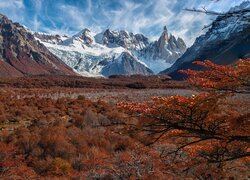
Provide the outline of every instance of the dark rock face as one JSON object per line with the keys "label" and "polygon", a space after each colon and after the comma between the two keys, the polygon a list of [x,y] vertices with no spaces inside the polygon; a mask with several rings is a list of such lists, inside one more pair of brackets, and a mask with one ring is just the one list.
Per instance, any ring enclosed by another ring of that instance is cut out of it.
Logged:
{"label": "dark rock face", "polygon": [[[161,72],[161,74],[168,74],[174,79],[180,80],[186,77],[182,74],[178,73],[179,70],[184,69],[196,69],[198,70],[202,68],[191,63],[197,60],[203,61],[208,59],[217,64],[227,65],[232,63],[236,61],[241,58],[249,58],[250,54],[250,23],[243,18],[234,17],[228,16],[220,16],[213,22],[211,27],[206,34],[201,36],[197,38],[193,45],[185,52],[183,56],[176,61],[172,67]],[[235,8],[243,9],[246,7],[249,8],[250,2],[245,2],[241,6]],[[250,13],[244,15],[250,18]],[[243,5],[244,7],[240,7]]]}
{"label": "dark rock face", "polygon": [[158,40],[152,43],[147,47],[141,50],[140,53],[141,57],[143,57],[147,59],[162,59],[171,64],[175,62],[186,50],[186,45],[183,39],[179,38],[175,39],[177,38],[171,34],[169,34],[167,29],[166,26],[165,26],[162,34]]}
{"label": "dark rock face", "polygon": [[105,76],[116,75],[132,75],[134,74],[149,75],[154,73],[148,68],[136,60],[133,56],[126,52],[124,52],[116,59],[115,59],[112,61],[107,62],[107,64],[104,63],[106,62],[99,62],[106,65],[105,66],[104,68],[103,68],[101,73]]}
{"label": "dark rock face", "polygon": [[176,39],[173,35],[168,33],[166,26],[165,26],[162,34],[158,40],[154,42],[150,42],[148,38],[141,34],[137,34],[129,33],[126,31],[112,31],[108,29],[103,33],[102,38],[102,44],[103,44],[109,47],[118,47],[120,46],[137,53],[136,54],[141,58],[148,60],[156,60],[160,59],[164,60],[168,63],[172,63],[182,55],[186,50],[186,45],[182,38],[178,38]]}
{"label": "dark rock face", "polygon": [[[159,56],[159,58],[164,58],[168,57],[169,61],[172,62],[182,54],[185,52],[186,48],[186,46],[184,42],[181,38],[176,39],[172,34],[168,34],[167,28],[165,27],[164,26],[164,30],[161,36],[157,42],[155,43],[157,51],[156,52],[155,56]],[[172,55],[172,59],[171,57]]]}
{"label": "dark rock face", "polygon": [[102,44],[103,44],[109,47],[118,47],[120,46],[130,50],[133,49],[137,50],[140,49],[147,47],[149,44],[149,39],[145,37],[145,36],[141,34],[137,34],[129,33],[128,32],[123,30],[119,31],[112,31],[109,29],[108,29],[103,33],[102,38]]}
{"label": "dark rock face", "polygon": [[0,71],[0,76],[15,76],[34,75],[57,74],[71,75],[75,75],[71,68],[67,66],[60,60],[47,50],[47,48],[36,40],[32,34],[27,31],[24,27],[17,23],[14,23],[5,16],[1,15],[0,18]]}
{"label": "dark rock face", "polygon": [[80,37],[83,41],[84,43],[85,41],[85,44],[89,45],[93,43],[94,42],[93,37],[92,38],[90,34],[88,33],[92,32],[88,29],[84,29]]}

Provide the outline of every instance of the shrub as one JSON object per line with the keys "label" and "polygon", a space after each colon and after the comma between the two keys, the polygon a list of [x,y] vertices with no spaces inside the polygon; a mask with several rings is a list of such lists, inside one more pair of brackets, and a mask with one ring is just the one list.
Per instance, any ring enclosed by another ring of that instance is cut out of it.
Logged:
{"label": "shrub", "polygon": [[126,85],[126,87],[134,89],[143,89],[147,88],[145,84],[140,82],[134,82],[136,83],[131,83]]}
{"label": "shrub", "polygon": [[53,175],[60,176],[69,174],[70,170],[71,170],[71,166],[69,162],[63,159],[59,158],[55,158],[52,162],[50,166],[49,172]]}
{"label": "shrub", "polygon": [[79,95],[77,98],[77,99],[82,101],[86,100],[86,97],[83,95]]}

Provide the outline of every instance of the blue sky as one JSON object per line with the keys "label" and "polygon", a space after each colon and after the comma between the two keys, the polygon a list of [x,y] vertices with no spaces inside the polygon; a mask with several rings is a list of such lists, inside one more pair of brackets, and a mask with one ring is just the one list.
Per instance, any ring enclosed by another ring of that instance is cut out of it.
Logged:
{"label": "blue sky", "polygon": [[99,32],[106,28],[110,28],[116,30],[124,29],[136,33],[143,33],[153,39],[155,39],[161,34],[164,24],[175,35],[181,37],[186,41],[188,45],[191,45],[196,37],[201,34],[204,33],[203,26],[209,24],[214,17],[183,11],[184,8],[198,8],[205,7],[209,10],[222,11],[224,12],[230,9],[230,7],[240,4],[243,0],[221,0],[218,2],[215,0],[0,0],[0,13],[7,15],[12,20],[23,24],[33,31],[39,31],[53,33],[72,35],[86,27],[96,32]]}

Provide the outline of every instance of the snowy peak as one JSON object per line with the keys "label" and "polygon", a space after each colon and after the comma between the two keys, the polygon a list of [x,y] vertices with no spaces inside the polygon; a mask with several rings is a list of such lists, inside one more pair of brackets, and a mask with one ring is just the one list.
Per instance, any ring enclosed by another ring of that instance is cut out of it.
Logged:
{"label": "snowy peak", "polygon": [[[167,28],[168,27],[164,26],[163,31],[160,37],[157,41],[153,42],[152,42],[147,46],[139,51],[139,57],[150,64],[151,64],[152,70],[156,73],[160,72],[161,71],[170,66],[186,51],[186,45],[184,41],[180,38],[175,39],[177,38],[175,36],[168,32]],[[155,64],[161,62],[160,64],[162,64],[159,66],[155,65]],[[154,64],[151,63],[153,60]],[[161,63],[164,62],[166,63]]]}
{"label": "snowy peak", "polygon": [[62,43],[61,42],[65,39],[69,37],[65,36],[61,36],[57,34],[56,35],[52,35],[47,33],[35,32],[33,35],[38,39],[44,41],[42,42],[46,42],[54,44]]}
{"label": "snowy peak", "polygon": [[78,50],[85,49],[87,45],[88,47],[95,43],[94,37],[95,35],[96,34],[92,32],[88,29],[86,28],[84,29],[75,35],[60,42],[57,44],[65,46],[78,48]]}
{"label": "snowy peak", "polygon": [[157,43],[159,50],[159,52],[163,54],[165,53],[169,54],[171,51],[172,53],[175,52],[181,54],[186,50],[186,45],[182,39],[178,37],[178,39],[177,39],[171,34],[169,34],[167,29],[164,25],[163,32]]}
{"label": "snowy peak", "polygon": [[166,73],[176,79],[182,79],[184,75],[177,72],[181,69],[195,68],[197,69],[200,68],[192,64],[193,61],[198,60],[204,60],[209,59],[217,64],[230,64],[241,58],[243,59],[249,57],[250,47],[250,23],[249,21],[250,17],[250,13],[248,12],[240,15],[234,16],[230,13],[233,11],[237,11],[248,8],[250,7],[250,1],[245,1],[240,5],[233,8],[227,13],[223,15],[218,16],[206,33],[197,38],[194,43],[183,55],[183,56],[176,61],[171,68],[165,70],[161,73]]}
{"label": "snowy peak", "polygon": [[144,36],[145,35],[140,34],[136,34],[134,35],[133,33],[122,30],[120,31],[113,31],[109,29],[107,29],[102,33],[96,36],[96,37],[99,41],[101,43],[106,46],[111,48],[113,47],[117,47],[119,46],[130,50],[133,49],[141,49],[146,47],[149,43],[149,39]]}
{"label": "snowy peak", "polygon": [[147,75],[152,74],[154,73],[141,62],[131,54],[128,52],[123,52],[117,59],[113,59],[113,61],[111,61],[103,68],[101,73],[106,76],[109,76],[115,74],[119,75],[120,74],[124,74],[129,75],[138,74]]}
{"label": "snowy peak", "polygon": [[229,12],[232,12],[240,10],[247,10],[248,9],[249,11],[250,7],[250,1],[248,0],[243,2],[238,6],[236,6],[230,9]]}
{"label": "snowy peak", "polygon": [[95,39],[94,40],[95,33],[92,32],[88,29],[86,28],[84,29],[72,37],[77,40],[79,38],[82,42],[83,44],[90,45],[94,43]]}
{"label": "snowy peak", "polygon": [[69,66],[73,68],[77,72],[82,75],[93,76],[102,75],[106,76],[114,74],[151,74],[152,72],[157,73],[170,66],[184,51],[186,47],[184,42],[181,38],[176,39],[173,35],[169,34],[167,28],[164,26],[164,30],[158,41],[152,42],[145,36],[142,34],[135,34],[124,30],[116,31],[109,29],[107,29],[102,32],[97,34],[86,28],[73,36],[65,39],[58,37],[59,40],[54,40],[56,37],[52,40],[48,41],[48,39],[53,39],[50,36],[45,38],[41,35],[37,37],[50,51],[65,62]]}

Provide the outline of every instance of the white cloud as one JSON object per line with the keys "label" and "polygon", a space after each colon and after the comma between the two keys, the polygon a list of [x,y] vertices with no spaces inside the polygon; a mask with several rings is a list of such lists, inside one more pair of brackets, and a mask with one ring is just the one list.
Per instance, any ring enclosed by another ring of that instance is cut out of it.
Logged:
{"label": "white cloud", "polygon": [[83,22],[85,22],[85,18],[88,18],[85,15],[87,15],[87,13],[85,14],[84,11],[77,7],[69,5],[62,4],[59,8],[62,12],[63,13],[58,19],[66,25],[69,24],[74,27],[77,27],[79,29],[83,28],[86,24]]}
{"label": "white cloud", "polygon": [[39,16],[41,13],[42,8],[43,0],[33,0],[32,3],[34,8],[34,12],[35,12],[33,16],[32,22],[32,26],[34,27],[32,27],[33,31],[39,31],[42,25],[42,24],[39,20]]}
{"label": "white cloud", "polygon": [[[70,4],[66,1],[34,0],[29,0],[33,5],[33,7],[25,7],[23,0],[0,0],[0,12],[8,15],[12,19],[25,24],[34,31],[45,31],[51,33],[69,34],[71,35],[86,27],[91,29],[96,32],[99,32],[105,28],[118,29],[123,29],[137,33],[143,33],[153,39],[158,38],[164,25],[167,25],[170,32],[177,36],[182,37],[189,46],[193,43],[196,37],[205,32],[202,28],[211,22],[212,17],[201,14],[183,11],[184,8],[200,8],[204,6],[209,10],[222,11],[226,11],[231,7],[240,4],[243,0],[221,0],[217,2],[209,0],[140,0],[97,0],[75,1],[75,5]],[[25,14],[26,10],[31,10],[35,12],[30,17],[30,14]],[[120,5],[115,8],[109,4],[112,2]],[[56,16],[51,16],[50,10],[59,14]],[[53,9],[50,5],[54,4]],[[83,1],[85,5],[82,4]]]}
{"label": "white cloud", "polygon": [[18,8],[19,9],[24,7],[24,5],[23,0],[8,0],[0,2],[0,6],[1,10],[3,8]]}
{"label": "white cloud", "polygon": [[23,20],[25,18],[21,15],[24,13],[25,8],[23,0],[5,0],[1,2],[0,3],[0,13],[5,14],[3,15],[8,15],[11,19],[15,21],[19,21],[19,22]]}

